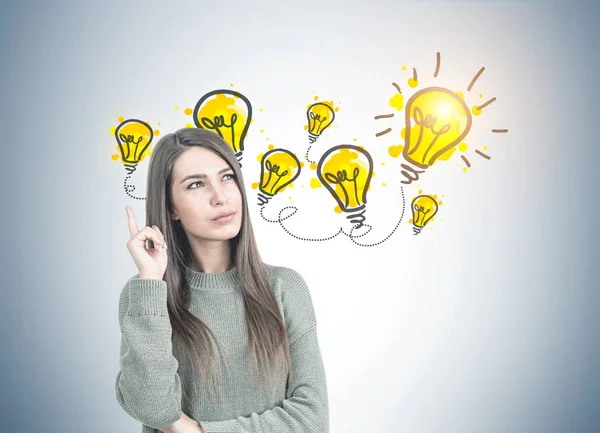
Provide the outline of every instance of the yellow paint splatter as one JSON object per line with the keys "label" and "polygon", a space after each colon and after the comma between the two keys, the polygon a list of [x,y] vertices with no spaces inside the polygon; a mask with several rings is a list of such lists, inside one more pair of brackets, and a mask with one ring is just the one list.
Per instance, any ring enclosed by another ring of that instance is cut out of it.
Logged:
{"label": "yellow paint splatter", "polygon": [[257,189],[259,185],[259,183],[258,182],[254,182],[251,184],[252,188],[253,189]]}
{"label": "yellow paint splatter", "polygon": [[114,110],[115,113],[119,112],[117,111],[119,110]]}
{"label": "yellow paint splatter", "polygon": [[459,96],[460,98],[464,100],[465,98],[464,93],[460,91],[456,91],[455,94]]}
{"label": "yellow paint splatter", "polygon": [[194,125],[193,124],[189,124],[189,123],[184,126],[187,128],[194,128]]}
{"label": "yellow paint splatter", "polygon": [[321,188],[322,186],[322,185],[318,178],[311,178],[311,180],[310,184],[311,188]]}
{"label": "yellow paint splatter", "polygon": [[412,218],[407,221],[409,222],[407,223],[412,224],[413,221]]}
{"label": "yellow paint splatter", "polygon": [[334,111],[335,109],[335,112],[337,112],[339,111],[339,107],[335,107]]}
{"label": "yellow paint splatter", "polygon": [[268,147],[269,150],[272,150],[274,147],[273,143],[272,145],[271,143]]}
{"label": "yellow paint splatter", "polygon": [[156,129],[155,131],[154,129],[154,134],[155,136],[159,136],[160,134],[160,130]]}
{"label": "yellow paint splatter", "polygon": [[477,107],[479,106],[473,106],[472,111],[473,115],[478,116],[481,114],[482,110]]}
{"label": "yellow paint splatter", "polygon": [[401,145],[393,146],[393,145],[388,148],[388,152],[391,157],[396,158],[402,153],[403,149],[404,146],[400,144]]}
{"label": "yellow paint splatter", "polygon": [[308,130],[308,125],[304,125],[304,130]]}
{"label": "yellow paint splatter", "polygon": [[406,71],[407,67],[406,66],[402,66],[402,70],[405,71]]}
{"label": "yellow paint splatter", "polygon": [[123,122],[124,121],[124,117],[123,116],[119,116],[118,119],[119,122]]}
{"label": "yellow paint splatter", "polygon": [[406,129],[405,127],[401,130],[400,134],[403,139],[406,139],[405,135],[406,133]]}
{"label": "yellow paint splatter", "polygon": [[174,110],[178,111],[176,110],[180,109],[178,107],[174,107]]}
{"label": "yellow paint splatter", "polygon": [[150,151],[147,152],[148,157],[151,157],[152,156],[152,152]]}
{"label": "yellow paint splatter", "polygon": [[385,162],[382,162],[381,165],[384,166],[385,164]]}
{"label": "yellow paint splatter", "polygon": [[317,166],[317,163],[316,162],[312,162],[310,165],[310,169],[315,170],[316,170]]}
{"label": "yellow paint splatter", "polygon": [[300,162],[300,166],[303,167],[304,167],[304,162]]}
{"label": "yellow paint splatter", "polygon": [[315,101],[318,100],[318,95],[315,95],[314,98]]}
{"label": "yellow paint splatter", "polygon": [[185,115],[189,115],[188,116],[192,114],[193,112],[194,111],[190,108],[186,108],[184,111]]}
{"label": "yellow paint splatter", "polygon": [[466,143],[462,142],[458,145],[458,149],[462,152],[466,152],[468,149],[468,145]]}
{"label": "yellow paint splatter", "polygon": [[421,189],[419,189],[418,194],[422,194],[423,192],[423,190]]}
{"label": "yellow paint splatter", "polygon": [[342,212],[341,207],[340,209],[339,205],[337,205],[334,207],[334,211],[339,214],[343,213]]}
{"label": "yellow paint splatter", "polygon": [[385,188],[386,184],[387,183],[382,183],[382,187],[383,185]]}
{"label": "yellow paint splatter", "polygon": [[412,76],[408,81],[408,85],[412,88],[414,88],[418,86],[418,80],[415,80]]}
{"label": "yellow paint splatter", "polygon": [[400,93],[396,93],[395,95],[390,98],[389,103],[390,106],[397,109],[399,111],[403,110],[404,104],[404,98],[402,94]]}
{"label": "yellow paint splatter", "polygon": [[262,112],[263,112],[263,108],[260,108],[259,111]]}
{"label": "yellow paint splatter", "polygon": [[116,126],[112,126],[110,130],[110,134],[113,135],[114,135],[116,130]]}
{"label": "yellow paint splatter", "polygon": [[294,187],[294,183],[290,183],[288,186],[289,188],[293,188]]}
{"label": "yellow paint splatter", "polygon": [[258,155],[256,159],[258,160],[256,161],[260,161],[258,162],[262,161],[264,154],[265,153],[262,153]]}
{"label": "yellow paint splatter", "polygon": [[114,162],[115,161],[118,159],[119,159],[119,154],[115,154],[111,155],[111,156]]}
{"label": "yellow paint splatter", "polygon": [[266,137],[266,141],[269,141],[269,137]]}
{"label": "yellow paint splatter", "polygon": [[230,87],[234,87],[234,84],[232,83],[230,83]]}
{"label": "yellow paint splatter", "polygon": [[463,170],[463,172],[467,172],[467,167],[464,167]]}
{"label": "yellow paint splatter", "polygon": [[487,146],[485,146],[484,145],[483,150],[487,150]]}
{"label": "yellow paint splatter", "polygon": [[483,94],[480,93],[479,96],[481,98],[483,98]]}

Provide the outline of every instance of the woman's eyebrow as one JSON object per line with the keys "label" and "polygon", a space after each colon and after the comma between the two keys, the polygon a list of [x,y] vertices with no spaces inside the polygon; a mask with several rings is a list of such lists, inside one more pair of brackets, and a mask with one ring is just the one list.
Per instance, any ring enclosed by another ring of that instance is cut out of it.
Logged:
{"label": "woman's eyebrow", "polygon": [[[207,177],[207,175],[205,174],[199,173],[197,174],[193,174],[189,175],[182,179],[180,183],[182,183],[187,180],[190,179],[198,178],[202,179]],[[226,167],[221,169],[220,169],[217,174],[220,174],[233,169],[230,167]]]}

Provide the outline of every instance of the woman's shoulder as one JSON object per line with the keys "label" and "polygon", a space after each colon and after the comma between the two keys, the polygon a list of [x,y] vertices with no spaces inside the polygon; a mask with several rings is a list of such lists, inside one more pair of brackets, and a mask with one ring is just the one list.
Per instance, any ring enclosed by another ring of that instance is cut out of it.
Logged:
{"label": "woman's shoulder", "polygon": [[264,263],[267,269],[270,276],[272,282],[279,282],[288,283],[285,285],[307,285],[302,275],[296,270],[290,267],[285,266],[275,265]]}

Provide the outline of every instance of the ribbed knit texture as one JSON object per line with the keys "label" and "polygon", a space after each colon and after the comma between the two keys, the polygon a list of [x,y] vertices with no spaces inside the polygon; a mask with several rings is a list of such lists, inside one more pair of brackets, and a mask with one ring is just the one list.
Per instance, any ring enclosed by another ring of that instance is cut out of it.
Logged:
{"label": "ribbed knit texture", "polygon": [[325,372],[317,336],[317,323],[310,292],[303,277],[295,270],[285,267],[267,265],[273,290],[287,330],[293,369],[293,380],[287,387],[285,371],[275,382],[276,386],[272,392],[252,373],[242,293],[237,268],[218,273],[204,273],[186,269],[186,276],[192,289],[191,312],[201,319],[214,333],[222,348],[229,370],[221,369],[220,397],[217,402],[210,401],[203,391],[202,380],[191,368],[189,357],[175,351],[171,341],[172,330],[167,309],[167,283],[162,280],[139,278],[139,273],[129,279],[122,290],[119,303],[119,321],[121,333],[120,369],[116,377],[115,387],[117,400],[126,413],[142,423],[142,433],[156,433],[178,420],[182,411],[200,424],[206,433],[329,433],[329,411]]}

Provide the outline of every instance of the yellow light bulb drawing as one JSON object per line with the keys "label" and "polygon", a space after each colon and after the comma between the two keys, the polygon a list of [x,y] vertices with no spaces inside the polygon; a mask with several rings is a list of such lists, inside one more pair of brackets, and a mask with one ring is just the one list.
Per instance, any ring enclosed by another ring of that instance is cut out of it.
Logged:
{"label": "yellow light bulb drawing", "polygon": [[322,184],[326,187],[337,202],[342,211],[350,213],[347,217],[353,223],[358,223],[358,227],[363,226],[365,219],[364,215],[367,201],[366,196],[372,175],[373,163],[371,155],[365,150],[358,146],[350,145],[341,145],[330,148],[320,159],[317,168],[317,175]]}
{"label": "yellow light bulb drawing", "polygon": [[419,234],[425,225],[431,220],[438,210],[438,205],[435,199],[428,195],[419,195],[413,199],[411,206],[413,217],[412,219],[414,236],[415,235]]}
{"label": "yellow light bulb drawing", "polygon": [[310,105],[307,111],[308,128],[309,136],[309,143],[314,143],[324,130],[331,125],[335,117],[334,109],[327,104],[320,102]]}
{"label": "yellow light bulb drawing", "polygon": [[299,176],[301,169],[300,162],[294,154],[286,149],[279,148],[273,149],[265,153],[261,161],[261,169],[259,190],[258,197],[258,205],[264,205],[275,195],[281,191]]}
{"label": "yellow light bulb drawing", "polygon": [[119,150],[121,154],[121,159],[129,174],[134,172],[138,163],[144,159],[144,155],[151,143],[153,138],[153,130],[147,123],[137,119],[127,119],[119,124],[115,131],[115,136],[117,140]]}
{"label": "yellow light bulb drawing", "polygon": [[433,164],[439,156],[460,143],[470,130],[472,122],[472,116],[468,107],[460,96],[446,88],[438,87],[428,87],[417,92],[408,100],[405,110],[405,145],[403,151],[404,158],[409,162],[420,168],[427,168]]}
{"label": "yellow light bulb drawing", "polygon": [[218,89],[210,92],[204,95],[197,103],[194,109],[193,116],[195,125],[199,128],[211,130],[215,132],[225,140],[235,154],[241,167],[241,161],[244,149],[244,140],[247,134],[252,118],[252,109],[250,101],[245,96],[238,92],[227,89]]}

